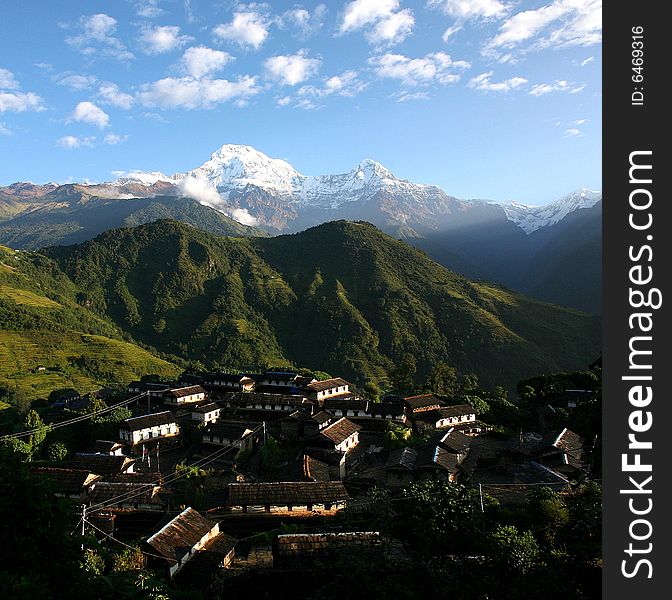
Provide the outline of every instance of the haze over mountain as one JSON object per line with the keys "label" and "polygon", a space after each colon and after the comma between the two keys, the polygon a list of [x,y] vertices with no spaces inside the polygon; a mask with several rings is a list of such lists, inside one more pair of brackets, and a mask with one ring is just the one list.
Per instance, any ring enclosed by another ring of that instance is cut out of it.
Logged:
{"label": "haze over mountain", "polygon": [[[110,228],[143,223],[162,218],[178,219],[219,235],[257,235],[296,232],[321,223],[337,220],[362,220],[425,250],[438,262],[469,277],[493,280],[540,298],[592,312],[600,312],[599,272],[601,240],[599,221],[590,216],[601,212],[601,193],[583,188],[545,206],[529,206],[514,202],[499,204],[485,200],[457,199],[436,186],[399,179],[381,164],[368,158],[343,174],[306,176],[283,160],[269,157],[250,146],[227,144],[218,149],[204,165],[182,173],[138,172],[118,173],[117,180],[96,184],[45,185],[17,184],[0,189],[0,243],[27,249],[85,241]],[[574,280],[567,281],[572,269],[570,256],[591,268],[575,270]],[[551,273],[565,274],[550,279]],[[583,225],[586,219],[594,225]]]}

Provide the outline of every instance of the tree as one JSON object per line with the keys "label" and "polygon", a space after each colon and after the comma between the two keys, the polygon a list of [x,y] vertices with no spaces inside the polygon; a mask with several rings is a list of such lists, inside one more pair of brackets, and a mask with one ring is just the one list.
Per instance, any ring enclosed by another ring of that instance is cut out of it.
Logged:
{"label": "tree", "polygon": [[35,410],[31,410],[27,413],[24,425],[26,430],[36,430],[26,438],[31,450],[31,456],[34,457],[39,454],[40,448],[46,437],[48,428]]}
{"label": "tree", "polygon": [[468,373],[463,375],[459,385],[459,393],[463,395],[474,394],[478,394],[479,388],[479,379],[477,375],[473,373]]}
{"label": "tree", "polygon": [[50,444],[47,450],[47,455],[49,459],[53,461],[60,461],[64,460],[67,456],[69,452],[68,447],[62,442],[57,441]]}
{"label": "tree", "polygon": [[375,402],[379,402],[382,391],[379,385],[372,381],[367,381],[363,387],[364,395],[372,401]]}
{"label": "tree", "polygon": [[426,392],[447,396],[454,396],[458,390],[458,377],[456,369],[443,362],[436,364],[428,376],[425,382],[424,387]]}
{"label": "tree", "polygon": [[389,376],[393,391],[400,394],[410,393],[414,386],[414,378],[417,368],[416,358],[411,353],[406,353],[398,365],[390,371]]}
{"label": "tree", "polygon": [[0,403],[3,402],[12,406],[22,417],[30,408],[31,402],[26,392],[22,389],[12,382],[4,382],[0,384]]}
{"label": "tree", "polygon": [[515,525],[503,525],[497,527],[491,536],[492,559],[507,572],[513,571],[521,576],[530,572],[536,565],[539,558],[540,552],[537,542],[533,534],[527,530],[521,534]]}
{"label": "tree", "polygon": [[86,574],[80,567],[78,540],[70,534],[73,524],[71,520],[71,510],[66,503],[54,496],[46,480],[32,473],[9,448],[0,448],[0,514],[5,515],[0,521],[0,588],[4,597],[16,600],[90,598],[86,591],[85,578]]}

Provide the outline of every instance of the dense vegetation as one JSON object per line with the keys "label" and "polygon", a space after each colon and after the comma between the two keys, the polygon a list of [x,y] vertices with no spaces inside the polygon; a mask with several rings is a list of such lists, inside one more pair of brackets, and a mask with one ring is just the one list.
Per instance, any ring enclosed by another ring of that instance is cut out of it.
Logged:
{"label": "dense vegetation", "polygon": [[18,388],[30,398],[46,397],[53,389],[71,387],[83,392],[94,390],[104,384],[126,384],[132,379],[147,373],[156,373],[166,376],[174,376],[180,371],[176,366],[131,343],[130,338],[106,318],[89,310],[82,301],[77,286],[62,272],[54,261],[42,255],[19,252],[0,246],[0,389]]}
{"label": "dense vegetation", "polygon": [[219,238],[177,222],[161,221],[131,229],[109,231],[79,246],[52,248],[48,252],[81,290],[80,301],[103,318],[109,318],[137,340],[169,354],[202,360],[207,367],[244,368],[284,364],[323,368],[361,383],[386,381],[394,366],[409,352],[417,362],[416,382],[422,381],[438,362],[444,362],[464,373],[475,372],[486,387],[500,384],[512,388],[519,379],[536,373],[578,368],[592,362],[599,352],[599,320],[575,311],[541,303],[486,282],[472,282],[441,267],[420,251],[394,240],[367,223],[333,222],[293,235],[270,238]]}

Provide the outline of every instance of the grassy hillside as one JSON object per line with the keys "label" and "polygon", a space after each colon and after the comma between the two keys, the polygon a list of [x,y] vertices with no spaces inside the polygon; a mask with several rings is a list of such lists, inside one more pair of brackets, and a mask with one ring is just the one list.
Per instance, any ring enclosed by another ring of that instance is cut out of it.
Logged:
{"label": "grassy hillside", "polygon": [[472,282],[437,265],[422,252],[389,237],[367,223],[333,222],[297,234],[272,238],[219,238],[174,221],[162,221],[135,228],[107,232],[81,246],[51,249],[49,253],[81,289],[80,301],[103,318],[108,317],[138,340],[169,353],[202,360],[211,367],[242,367],[286,362],[336,372],[358,381],[381,378],[408,351],[417,358],[420,378],[441,360],[464,372],[475,371],[486,385],[513,385],[521,378],[546,371],[575,369],[585,366],[599,354],[599,319],[574,311],[535,301],[488,283]]}
{"label": "grassy hillside", "polygon": [[123,384],[145,373],[159,373],[167,376],[176,375],[180,371],[176,366],[123,339],[123,332],[116,326],[77,302],[78,290],[53,261],[44,256],[16,251],[0,246],[0,383],[11,382],[27,392],[30,398],[45,397],[54,389],[68,387],[86,391],[110,384]]}

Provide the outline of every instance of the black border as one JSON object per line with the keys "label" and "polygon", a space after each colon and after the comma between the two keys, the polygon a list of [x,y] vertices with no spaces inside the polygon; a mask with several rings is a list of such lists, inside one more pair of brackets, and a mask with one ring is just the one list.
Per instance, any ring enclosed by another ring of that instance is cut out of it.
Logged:
{"label": "black border", "polygon": [[[672,301],[671,273],[668,264],[672,256],[672,232],[667,232],[667,225],[672,223],[672,195],[669,182],[672,172],[668,139],[672,106],[664,89],[672,77],[670,65],[672,30],[663,15],[664,3],[651,0],[620,2],[613,0],[604,7],[603,70],[603,369],[603,599],[630,598],[659,599],[672,597],[672,533],[668,513],[672,508],[669,480],[672,476],[670,467],[672,432],[672,359],[670,316]],[[648,568],[641,568],[637,577],[627,578],[621,572],[624,551],[630,542],[629,525],[635,517],[628,508],[629,496],[619,491],[628,488],[628,474],[621,470],[621,456],[627,449],[629,428],[628,416],[633,408],[627,399],[631,383],[620,378],[628,373],[630,331],[628,317],[633,310],[629,304],[629,270],[632,264],[628,255],[629,246],[641,247],[647,234],[652,234],[654,286],[662,290],[663,302],[661,309],[653,311],[652,350],[653,401],[647,409],[653,413],[653,426],[647,434],[653,445],[651,450],[641,452],[643,461],[653,462],[651,496],[654,508],[647,516],[653,527],[651,554],[641,556],[652,562],[652,578],[647,578]],[[647,232],[636,232],[628,225],[629,195],[634,188],[629,181],[630,153],[639,150],[652,150],[652,185],[646,186],[653,194],[653,227]],[[644,81],[640,84],[632,82],[632,27],[644,27]],[[644,87],[644,106],[633,105],[631,96],[635,86]]]}

